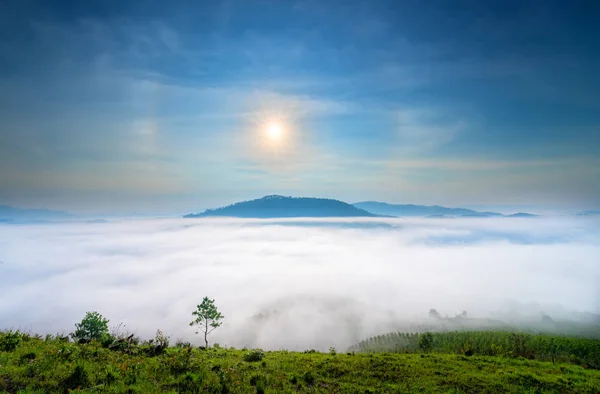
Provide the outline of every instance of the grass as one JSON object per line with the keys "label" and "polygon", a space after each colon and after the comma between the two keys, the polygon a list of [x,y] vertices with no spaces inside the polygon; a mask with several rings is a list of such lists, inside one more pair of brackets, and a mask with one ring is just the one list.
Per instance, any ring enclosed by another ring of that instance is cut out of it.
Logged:
{"label": "grass", "polygon": [[415,353],[346,353],[290,352],[284,351],[266,352],[260,357],[251,351],[219,348],[201,349],[189,347],[169,347],[156,354],[150,345],[132,345],[112,350],[95,341],[83,345],[54,338],[44,339],[23,334],[20,343],[0,351],[0,393],[66,393],[70,392],[135,393],[298,393],[409,393],[414,392],[475,393],[600,393],[600,371],[569,363],[556,363],[502,356],[467,356],[459,354]]}

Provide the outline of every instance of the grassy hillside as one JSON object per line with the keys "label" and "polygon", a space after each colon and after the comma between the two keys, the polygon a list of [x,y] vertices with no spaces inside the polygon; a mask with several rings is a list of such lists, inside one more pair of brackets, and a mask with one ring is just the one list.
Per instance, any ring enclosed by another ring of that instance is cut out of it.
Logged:
{"label": "grassy hillside", "polygon": [[414,349],[415,353],[379,353],[375,354],[345,353],[290,352],[284,351],[268,352],[213,348],[205,350],[183,344],[173,347],[166,347],[164,342],[148,342],[137,344],[131,340],[123,339],[103,344],[97,341],[81,344],[72,343],[66,338],[32,336],[5,332],[0,334],[0,392],[17,393],[79,392],[138,393],[168,392],[172,393],[197,392],[220,393],[392,393],[405,392],[496,393],[501,392],[600,393],[600,371],[566,362],[546,362],[506,356],[467,356],[463,354],[442,354]]}

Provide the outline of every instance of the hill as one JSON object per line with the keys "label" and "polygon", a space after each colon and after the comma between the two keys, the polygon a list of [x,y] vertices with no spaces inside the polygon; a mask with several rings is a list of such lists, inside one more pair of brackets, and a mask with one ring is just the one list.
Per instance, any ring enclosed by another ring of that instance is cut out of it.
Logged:
{"label": "hill", "polygon": [[0,205],[0,223],[19,223],[40,222],[62,220],[73,217],[69,212],[50,210],[44,209],[24,209],[12,207],[4,205]]}
{"label": "hill", "polygon": [[[186,343],[179,343],[172,347],[163,347],[151,341],[140,342],[135,338],[122,338],[112,344],[96,342],[77,344],[64,337],[41,336],[0,332],[0,392],[13,393],[103,392],[118,393],[357,393],[525,393],[568,393],[598,393],[600,389],[600,372],[589,364],[589,356],[598,344],[576,339],[527,336],[502,333],[393,334],[370,339],[360,344],[355,351],[337,353],[333,348],[329,353],[249,350],[215,347],[204,350]],[[538,344],[538,338],[546,345]]]}
{"label": "hill", "polygon": [[224,217],[257,218],[279,218],[302,217],[375,217],[380,216],[341,201],[332,199],[301,197],[286,197],[278,195],[270,195],[262,198],[248,201],[239,202],[225,207],[214,209],[209,209],[201,213],[184,215],[185,218],[213,217],[213,216]]}
{"label": "hill", "polygon": [[518,212],[519,213],[509,214],[511,215],[506,215],[506,217],[523,218],[528,218],[537,217],[538,215],[528,213]]}
{"label": "hill", "polygon": [[[436,205],[431,206],[408,204],[390,204],[382,202],[370,201],[366,201],[352,204],[356,207],[375,214],[402,217],[427,217],[431,218],[466,217],[503,217],[503,214],[494,212],[482,212],[464,208],[450,208]],[[505,215],[509,217],[532,217],[537,216],[527,213],[519,213],[511,215]]]}

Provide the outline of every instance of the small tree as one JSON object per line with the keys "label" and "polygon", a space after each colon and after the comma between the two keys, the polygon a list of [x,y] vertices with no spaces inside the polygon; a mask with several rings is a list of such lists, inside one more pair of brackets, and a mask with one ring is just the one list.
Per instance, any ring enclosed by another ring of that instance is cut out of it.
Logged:
{"label": "small tree", "polygon": [[83,320],[79,323],[75,323],[76,331],[72,334],[75,339],[81,341],[101,340],[105,338],[109,335],[108,324],[109,320],[105,319],[100,313],[93,311],[95,312],[87,312]]}
{"label": "small tree", "polygon": [[195,320],[189,323],[191,327],[195,325],[199,328],[196,334],[203,332],[206,346],[208,349],[208,343],[207,336],[215,329],[222,325],[221,321],[224,317],[217,309],[214,303],[214,299],[209,299],[208,297],[204,297],[202,303],[197,306],[197,310],[193,311],[191,315],[195,316]]}

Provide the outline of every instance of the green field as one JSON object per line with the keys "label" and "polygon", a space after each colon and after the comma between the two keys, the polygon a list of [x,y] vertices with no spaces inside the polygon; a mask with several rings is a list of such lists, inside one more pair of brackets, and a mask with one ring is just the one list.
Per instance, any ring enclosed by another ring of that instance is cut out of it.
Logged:
{"label": "green field", "polygon": [[[357,344],[354,352],[290,352],[284,351],[266,352],[218,348],[200,349],[183,344],[164,348],[149,342],[137,343],[127,340],[78,344],[63,338],[34,336],[11,332],[0,333],[0,392],[17,393],[66,393],[70,392],[149,393],[161,392],[180,393],[321,393],[401,393],[405,392],[492,393],[506,392],[519,393],[600,393],[600,372],[593,364],[600,341],[575,338],[555,338],[552,343],[549,337],[532,335],[524,340],[525,356],[511,353],[510,343],[516,339],[508,333],[485,333],[477,332],[432,334],[433,342],[424,350],[419,335],[390,334]],[[357,350],[375,351],[365,346],[370,343],[390,343],[401,337],[404,348],[396,347],[398,352],[361,353]],[[492,339],[504,348],[495,356],[479,354]],[[544,347],[539,343],[546,344],[554,351],[554,362],[538,360]],[[472,343],[476,349],[464,348],[464,343]],[[539,348],[528,350],[536,342]]]}

